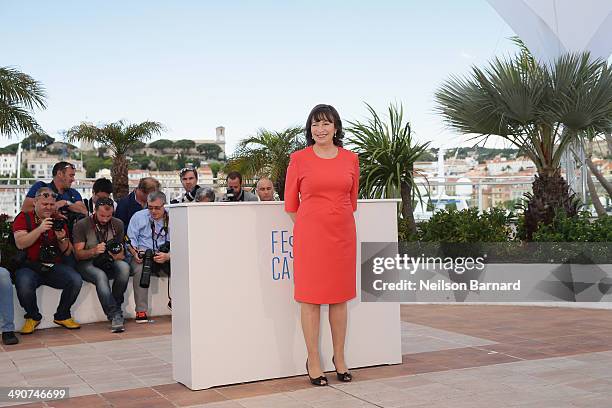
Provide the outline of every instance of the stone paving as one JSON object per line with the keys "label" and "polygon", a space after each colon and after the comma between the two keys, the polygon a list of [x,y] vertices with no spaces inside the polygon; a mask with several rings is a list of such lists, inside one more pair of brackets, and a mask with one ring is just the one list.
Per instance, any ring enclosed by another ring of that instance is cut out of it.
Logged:
{"label": "stone paving", "polygon": [[612,407],[612,311],[510,306],[431,305],[404,305],[402,309],[402,364],[353,370],[355,381],[349,384],[339,383],[330,375],[330,387],[313,388],[303,376],[220,387],[196,392],[172,381],[170,319],[160,318],[154,324],[140,325],[128,322],[126,334],[110,334],[105,324],[86,325],[79,331],[69,332],[61,328],[37,331],[34,335],[23,337],[20,346],[4,347],[0,354],[0,385],[69,386],[71,399],[19,405],[23,407],[183,407],[267,408],[382,407],[439,407],[443,408],[514,407]]}

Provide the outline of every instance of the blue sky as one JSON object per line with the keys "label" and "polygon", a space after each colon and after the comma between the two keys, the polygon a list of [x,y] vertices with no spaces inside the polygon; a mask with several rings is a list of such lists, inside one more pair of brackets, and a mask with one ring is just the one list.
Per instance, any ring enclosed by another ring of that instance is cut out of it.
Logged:
{"label": "blue sky", "polygon": [[[48,108],[35,114],[39,122],[51,136],[83,121],[102,123],[123,119],[132,122],[151,120],[162,122],[168,128],[162,137],[173,139],[194,139],[213,138],[215,126],[225,125],[229,152],[241,138],[257,133],[258,128],[277,130],[304,123],[309,110],[317,103],[330,103],[338,109],[344,121],[366,119],[366,101],[382,112],[390,102],[401,102],[419,140],[432,142],[434,146],[454,146],[465,141],[465,137],[449,132],[434,111],[433,94],[441,83],[451,75],[466,73],[472,64],[481,65],[493,56],[515,52],[509,38],[514,33],[485,0],[441,1],[325,1],[292,2],[270,1],[4,1],[0,2],[0,66],[14,66],[42,82],[48,92]],[[5,145],[16,141],[3,139],[0,144]]]}

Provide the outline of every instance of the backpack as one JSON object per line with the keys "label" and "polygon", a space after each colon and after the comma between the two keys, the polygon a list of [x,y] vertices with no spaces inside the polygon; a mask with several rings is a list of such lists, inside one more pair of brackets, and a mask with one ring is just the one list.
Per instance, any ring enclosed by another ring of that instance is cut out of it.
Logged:
{"label": "backpack", "polygon": [[[10,233],[7,238],[7,243],[8,248],[14,249],[15,253],[11,255],[6,263],[6,266],[10,273],[11,277],[14,283],[16,270],[20,268],[27,259],[27,249],[18,249],[14,237],[14,233]],[[26,229],[28,233],[34,229],[32,225],[32,219],[28,213],[23,213],[25,217],[27,229]]]}

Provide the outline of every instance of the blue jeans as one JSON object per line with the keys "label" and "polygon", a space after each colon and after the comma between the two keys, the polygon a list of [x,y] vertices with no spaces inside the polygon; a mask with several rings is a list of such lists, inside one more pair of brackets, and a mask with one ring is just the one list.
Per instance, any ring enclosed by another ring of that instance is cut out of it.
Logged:
{"label": "blue jeans", "polygon": [[14,321],[13,298],[13,287],[8,270],[4,268],[0,267],[0,332],[15,331]]}
{"label": "blue jeans", "polygon": [[[77,269],[84,280],[95,285],[98,297],[104,312],[110,321],[117,315],[122,315],[121,306],[124,300],[124,294],[127,288],[130,274],[130,267],[124,260],[115,260],[113,263],[113,272],[107,273],[101,269],[94,266],[91,259],[86,261],[80,261],[77,265]],[[114,280],[111,291],[110,283],[110,279]]]}
{"label": "blue jeans", "polygon": [[40,285],[45,285],[62,290],[62,292],[57,310],[54,316],[54,320],[64,320],[71,317],[70,308],[76,301],[82,285],[82,278],[72,267],[62,264],[55,264],[50,271],[37,272],[27,267],[22,267],[16,271],[16,277],[15,284],[19,301],[24,310],[26,311],[25,318],[30,318],[36,320],[41,320],[42,316],[39,311],[37,303],[36,290]]}

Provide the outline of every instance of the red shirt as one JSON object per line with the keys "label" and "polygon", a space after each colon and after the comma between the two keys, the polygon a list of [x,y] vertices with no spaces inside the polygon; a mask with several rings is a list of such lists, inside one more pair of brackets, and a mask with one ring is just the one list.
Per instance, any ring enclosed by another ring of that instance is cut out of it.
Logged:
{"label": "red shirt", "polygon": [[[26,249],[28,261],[39,262],[39,257],[40,249],[46,234],[46,241],[48,245],[54,245],[59,248],[59,243],[55,235],[54,231],[51,229],[41,235],[31,246]],[[22,231],[30,232],[39,226],[40,222],[36,223],[36,217],[34,212],[29,212],[31,228],[28,231],[28,227],[24,213],[20,212],[15,219],[12,226],[13,232]],[[61,263],[61,255],[55,259],[55,263]],[[64,231],[66,231],[66,236],[68,236],[68,230],[66,225],[64,225]]]}

